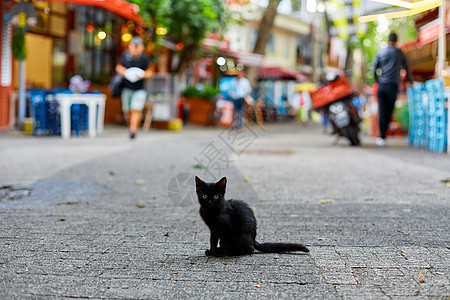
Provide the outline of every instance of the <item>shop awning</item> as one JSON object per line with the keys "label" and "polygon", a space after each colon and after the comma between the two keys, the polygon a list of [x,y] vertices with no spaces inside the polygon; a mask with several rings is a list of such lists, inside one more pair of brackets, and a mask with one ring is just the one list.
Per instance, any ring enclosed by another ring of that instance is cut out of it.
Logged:
{"label": "shop awning", "polygon": [[61,2],[80,5],[101,7],[114,13],[128,20],[131,20],[142,25],[145,24],[142,18],[138,14],[139,8],[136,4],[130,3],[124,0],[44,0],[50,2]]}
{"label": "shop awning", "polygon": [[360,23],[361,22],[368,22],[375,21],[382,15],[388,19],[394,18],[405,17],[409,16],[416,15],[425,11],[433,9],[441,5],[443,0],[420,0],[416,1],[394,0],[363,0],[361,7],[360,15],[358,19]]}
{"label": "shop awning", "polygon": [[293,71],[283,69],[279,67],[261,67],[259,70],[258,74],[258,78],[261,80],[273,79],[286,80],[307,81],[308,79],[306,76],[300,73]]}

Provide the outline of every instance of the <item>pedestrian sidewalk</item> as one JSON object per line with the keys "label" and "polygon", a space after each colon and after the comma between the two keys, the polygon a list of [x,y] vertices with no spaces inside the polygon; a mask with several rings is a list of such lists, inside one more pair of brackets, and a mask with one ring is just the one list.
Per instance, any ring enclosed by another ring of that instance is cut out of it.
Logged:
{"label": "pedestrian sidewalk", "polygon": [[[140,132],[136,140],[128,140],[126,129],[110,127],[96,139],[80,138],[69,139],[0,136],[0,151],[0,227],[0,299],[56,298],[159,299],[257,299],[262,298],[311,299],[446,299],[449,295],[450,244],[448,219],[449,203],[449,186],[444,181],[450,179],[450,159],[446,156],[407,147],[406,140],[391,140],[387,148],[376,149],[373,138],[363,137],[362,147],[350,147],[344,139],[334,146],[332,137],[322,134],[320,127],[291,124],[269,124],[266,128],[246,127],[245,134],[219,129],[187,128],[181,132],[150,131]],[[197,175],[206,180],[228,176],[227,198],[239,198],[251,204],[258,222],[258,241],[300,242],[308,246],[310,253],[256,254],[250,256],[217,258],[203,255],[209,244],[209,233],[198,213],[198,204],[192,197],[192,182],[175,181]]]}

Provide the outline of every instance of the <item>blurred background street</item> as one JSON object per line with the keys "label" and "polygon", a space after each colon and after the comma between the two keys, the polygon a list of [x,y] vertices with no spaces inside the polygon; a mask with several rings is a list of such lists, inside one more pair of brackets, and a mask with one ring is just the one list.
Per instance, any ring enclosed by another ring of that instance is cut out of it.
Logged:
{"label": "blurred background street", "polygon": [[[449,235],[450,133],[450,68],[448,64],[449,4],[447,0],[363,0],[46,0],[2,0],[0,7],[0,230],[0,299],[56,298],[161,299],[213,298],[246,299],[262,298],[373,299],[442,299],[450,297],[450,240]],[[218,258],[204,256],[210,233],[199,217],[193,175],[210,182],[228,177],[227,196],[248,201],[258,219],[258,241],[300,242],[308,246],[310,254],[255,254],[251,256]]]}

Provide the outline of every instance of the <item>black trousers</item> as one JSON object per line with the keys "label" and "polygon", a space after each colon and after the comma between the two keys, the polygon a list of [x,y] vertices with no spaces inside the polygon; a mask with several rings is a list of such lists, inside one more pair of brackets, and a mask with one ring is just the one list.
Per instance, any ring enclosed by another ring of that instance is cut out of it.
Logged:
{"label": "black trousers", "polygon": [[238,129],[242,128],[243,124],[243,120],[245,104],[245,98],[239,98],[237,99],[233,99],[234,109],[233,123],[232,128]]}
{"label": "black trousers", "polygon": [[379,129],[381,138],[386,138],[386,134],[391,117],[394,110],[396,100],[398,91],[398,85],[379,84],[378,91],[379,117]]}

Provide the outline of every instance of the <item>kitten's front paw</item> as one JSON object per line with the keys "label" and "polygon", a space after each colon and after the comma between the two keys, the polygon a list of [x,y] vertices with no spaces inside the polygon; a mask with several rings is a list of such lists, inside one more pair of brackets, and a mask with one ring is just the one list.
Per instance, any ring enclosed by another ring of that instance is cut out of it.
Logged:
{"label": "kitten's front paw", "polygon": [[205,251],[205,255],[208,256],[215,256],[215,252],[212,250],[209,249]]}

